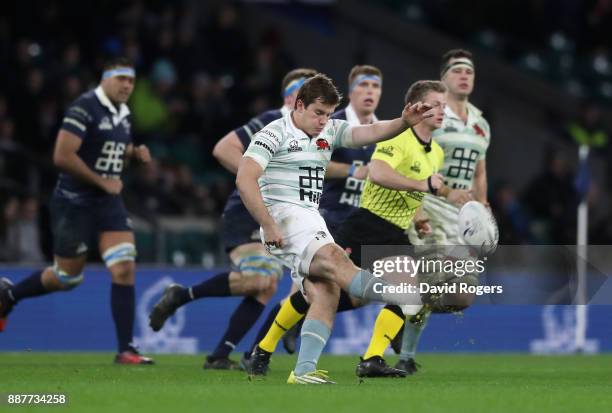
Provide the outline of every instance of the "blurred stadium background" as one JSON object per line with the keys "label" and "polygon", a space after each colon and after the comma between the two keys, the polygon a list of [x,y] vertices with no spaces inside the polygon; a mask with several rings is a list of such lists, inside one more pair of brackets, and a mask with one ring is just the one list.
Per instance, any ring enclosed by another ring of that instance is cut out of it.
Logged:
{"label": "blurred stadium background", "polygon": [[[331,76],[346,94],[346,77],[353,64],[374,64],[384,72],[384,92],[377,114],[382,120],[397,115],[407,86],[416,79],[437,78],[440,54],[458,46],[474,51],[477,76],[473,101],[484,113],[492,128],[492,142],[488,152],[489,198],[500,226],[501,244],[576,244],[578,202],[583,194],[589,206],[589,244],[612,245],[611,191],[612,187],[612,152],[608,143],[612,122],[612,0],[516,0],[511,2],[439,0],[331,1],[108,1],[88,2],[22,0],[2,9],[0,26],[0,272],[16,280],[52,257],[47,204],[57,174],[51,163],[52,146],[66,105],[98,82],[103,58],[123,53],[136,61],[137,83],[130,105],[134,117],[135,141],[149,145],[156,161],[145,168],[129,168],[123,193],[135,222],[139,254],[137,335],[144,351],[210,351],[223,325],[206,317],[207,312],[230,314],[237,300],[208,300],[191,306],[155,339],[142,318],[168,278],[190,284],[228,263],[218,240],[219,215],[233,186],[233,178],[212,158],[212,147],[224,134],[264,110],[280,106],[279,85],[284,73],[297,66],[313,67]],[[467,311],[464,317],[446,316],[434,319],[422,343],[423,351],[574,351],[575,319],[573,307],[478,306]],[[114,342],[112,322],[107,307],[108,278],[101,267],[92,267],[82,288],[70,295],[57,294],[22,304],[0,340],[0,350],[111,350]],[[342,316],[327,351],[357,353],[366,345],[376,310],[367,309]],[[590,308],[586,351],[612,350],[609,307]],[[591,143],[590,180],[577,180],[578,145],[586,138]],[[279,295],[287,291],[287,276]]]}

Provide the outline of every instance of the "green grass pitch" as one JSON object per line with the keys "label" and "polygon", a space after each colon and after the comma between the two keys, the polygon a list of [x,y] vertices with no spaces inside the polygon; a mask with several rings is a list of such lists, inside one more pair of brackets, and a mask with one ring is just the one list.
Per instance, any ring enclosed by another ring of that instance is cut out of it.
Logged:
{"label": "green grass pitch", "polygon": [[[356,356],[323,356],[319,363],[320,368],[327,369],[338,384],[333,386],[292,386],[284,383],[295,361],[293,356],[274,356],[271,366],[272,370],[264,380],[250,382],[242,371],[202,371],[203,356],[162,355],[155,357],[157,364],[153,366],[118,366],[112,364],[112,353],[0,353],[0,393],[66,393],[69,398],[68,406],[50,408],[41,406],[19,407],[0,404],[1,412],[41,411],[110,412],[180,413],[191,412],[306,412],[313,413],[336,412],[425,412],[429,413],[484,412],[603,412],[612,410],[612,355],[584,356],[539,356],[500,354],[475,355],[455,354],[424,354],[417,359],[423,366],[422,371],[407,379],[366,379],[361,384],[354,374]],[[389,361],[394,363],[397,358],[389,356]]]}

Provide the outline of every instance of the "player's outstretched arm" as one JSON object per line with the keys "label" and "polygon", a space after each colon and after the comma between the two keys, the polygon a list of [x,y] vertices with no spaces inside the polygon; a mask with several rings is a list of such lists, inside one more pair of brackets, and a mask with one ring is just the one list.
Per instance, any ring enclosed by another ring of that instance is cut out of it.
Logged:
{"label": "player's outstretched arm", "polygon": [[234,130],[225,135],[222,139],[218,141],[213,150],[213,155],[223,167],[234,174],[237,174],[240,162],[245,149],[238,135]]}
{"label": "player's outstretched arm", "polygon": [[258,180],[263,173],[262,167],[253,159],[247,156],[245,156],[241,159],[237,174],[236,185],[243,203],[252,216],[260,225],[264,231],[264,241],[266,245],[282,247],[282,236],[276,224],[268,212],[263,200],[258,184]]}
{"label": "player's outstretched arm", "polygon": [[120,194],[122,187],[122,183],[120,179],[109,179],[103,177],[88,167],[86,163],[79,157],[77,153],[82,143],[82,139],[76,135],[72,133],[62,129],[58,135],[54,151],[53,158],[54,165],[71,175],[88,183],[98,187],[110,194]]}
{"label": "player's outstretched arm", "polygon": [[356,148],[386,140],[394,137],[425,119],[433,116],[433,113],[428,113],[432,106],[421,102],[413,104],[408,103],[402,112],[402,116],[393,120],[379,121],[369,125],[365,125],[357,126],[352,128],[352,142],[347,142],[342,146],[354,147]]}
{"label": "player's outstretched arm", "polygon": [[394,170],[389,164],[382,160],[372,159],[369,165],[369,179],[376,184],[389,189],[401,191],[410,191],[433,192],[437,191],[443,184],[443,180],[441,174],[434,174],[426,180],[416,180],[408,178]]}
{"label": "player's outstretched arm", "polygon": [[358,166],[351,164],[339,162],[331,161],[328,164],[326,171],[325,179],[332,179],[339,178],[354,177],[357,179],[365,179],[368,174],[368,165],[360,165]]}

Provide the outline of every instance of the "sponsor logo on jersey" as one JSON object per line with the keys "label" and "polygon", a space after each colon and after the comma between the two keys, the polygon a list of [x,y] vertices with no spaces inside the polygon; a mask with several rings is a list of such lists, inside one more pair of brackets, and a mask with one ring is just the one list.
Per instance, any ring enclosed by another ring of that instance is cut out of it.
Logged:
{"label": "sponsor logo on jersey", "polygon": [[253,143],[255,144],[253,145],[262,147],[265,149],[272,155],[274,154],[273,150],[265,143],[261,141],[258,140]]}
{"label": "sponsor logo on jersey", "polygon": [[82,254],[86,252],[87,252],[88,248],[86,244],[82,242],[78,245],[78,246],[76,250],[76,254]]}
{"label": "sponsor logo on jersey", "polygon": [[425,193],[416,191],[411,191],[413,192],[407,192],[406,194],[408,197],[420,202],[423,200]]}
{"label": "sponsor logo on jersey", "polygon": [[449,133],[458,132],[458,129],[454,127],[450,126],[449,126],[444,129],[445,134],[446,133]]}
{"label": "sponsor logo on jersey", "polygon": [[112,130],[113,128],[112,124],[109,118],[104,116],[98,126],[99,130]]}
{"label": "sponsor logo on jersey", "polygon": [[394,156],[393,151],[394,151],[394,147],[392,146],[383,146],[379,148],[375,151],[392,157]]}
{"label": "sponsor logo on jersey", "polygon": [[262,132],[261,133],[266,135],[273,139],[278,143],[280,143],[280,139],[273,133],[269,130],[268,129],[264,129],[260,131]]}
{"label": "sponsor logo on jersey", "polygon": [[289,145],[288,152],[295,152],[302,151],[302,149],[303,148],[299,147],[299,144],[297,140],[292,140]]}
{"label": "sponsor logo on jersey", "polygon": [[322,138],[320,138],[316,140],[317,151],[318,150],[331,150],[331,148],[327,140]]}
{"label": "sponsor logo on jersey", "polygon": [[421,172],[421,165],[419,161],[415,161],[415,162],[410,168],[410,170],[414,172],[419,173]]}
{"label": "sponsor logo on jersey", "polygon": [[315,235],[315,239],[319,241],[322,239],[326,239],[327,238],[327,234],[323,231],[318,231]]}

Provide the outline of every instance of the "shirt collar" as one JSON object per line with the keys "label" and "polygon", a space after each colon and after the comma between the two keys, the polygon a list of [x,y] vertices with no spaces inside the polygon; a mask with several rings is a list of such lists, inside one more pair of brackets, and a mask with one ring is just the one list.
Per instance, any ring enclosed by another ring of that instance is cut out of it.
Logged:
{"label": "shirt collar", "polygon": [[[477,123],[479,117],[482,113],[480,110],[470,103],[468,101],[467,108],[468,117],[467,120],[467,124]],[[448,104],[445,108],[445,116],[451,118],[464,122],[463,121],[460,116],[455,113]]]}
{"label": "shirt collar", "polygon": [[[350,103],[345,109],[346,117],[347,122],[352,126],[358,126],[361,124],[359,119],[354,109]],[[377,122],[379,120],[378,119],[374,113],[373,115],[373,122]]]}
{"label": "shirt collar", "polygon": [[283,106],[280,110],[282,116],[285,116],[292,111],[291,110],[289,107],[285,106]]}
{"label": "shirt collar", "polygon": [[96,96],[100,103],[108,109],[113,115],[113,118],[115,125],[130,114],[130,111],[128,107],[125,103],[121,103],[119,107],[119,112],[117,112],[117,108],[112,104],[110,100],[105,93],[102,86],[98,86],[94,91]]}
{"label": "shirt collar", "polygon": [[285,116],[287,125],[288,125],[288,129],[293,136],[299,139],[306,138],[308,138],[308,135],[303,131],[296,126],[293,120],[292,116],[293,110],[292,112],[291,110],[287,112]]}
{"label": "shirt collar", "polygon": [[296,138],[301,139],[308,139],[310,140],[322,136],[329,126],[330,125],[330,121],[328,121],[323,129],[319,135],[312,137],[296,126],[292,117],[293,110],[290,110],[285,116],[288,127],[288,131]]}

